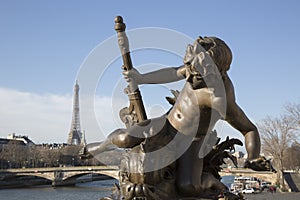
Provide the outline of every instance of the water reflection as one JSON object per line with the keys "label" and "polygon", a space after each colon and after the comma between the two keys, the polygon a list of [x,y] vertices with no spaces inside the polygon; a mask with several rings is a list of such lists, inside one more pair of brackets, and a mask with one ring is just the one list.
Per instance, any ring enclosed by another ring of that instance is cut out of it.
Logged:
{"label": "water reflection", "polygon": [[58,187],[54,188],[50,186],[40,186],[27,188],[9,189],[0,189],[0,197],[6,200],[18,200],[22,199],[39,200],[98,200],[102,197],[110,195],[112,190],[113,186],[118,180],[113,180],[93,181],[95,182],[83,183],[78,184],[74,187]]}

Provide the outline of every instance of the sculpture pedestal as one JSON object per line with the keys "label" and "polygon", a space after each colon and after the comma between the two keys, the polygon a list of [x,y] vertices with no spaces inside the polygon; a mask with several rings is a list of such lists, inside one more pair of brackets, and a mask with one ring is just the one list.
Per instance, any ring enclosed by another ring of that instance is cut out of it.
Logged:
{"label": "sculpture pedestal", "polygon": [[147,143],[143,143],[133,148],[124,154],[120,164],[119,183],[116,187],[111,197],[102,198],[102,200],[170,200],[168,199],[177,200],[203,200],[222,199],[223,193],[225,197],[224,199],[235,200],[241,199],[241,198],[229,192],[227,187],[222,183],[220,182],[221,178],[218,173],[221,169],[220,165],[223,165],[223,158],[231,158],[235,164],[236,160],[232,157],[230,152],[236,144],[241,145],[242,143],[237,139],[227,139],[227,140],[219,144],[216,144],[212,150],[203,158],[204,164],[201,179],[201,187],[196,194],[190,194],[184,195],[179,193],[176,181],[177,165],[176,161],[165,167],[152,171],[147,171],[146,165],[151,161],[154,166],[162,159],[170,159],[175,152],[169,152],[159,158],[147,157],[147,153],[155,143],[154,141],[149,142],[150,146],[147,146]]}

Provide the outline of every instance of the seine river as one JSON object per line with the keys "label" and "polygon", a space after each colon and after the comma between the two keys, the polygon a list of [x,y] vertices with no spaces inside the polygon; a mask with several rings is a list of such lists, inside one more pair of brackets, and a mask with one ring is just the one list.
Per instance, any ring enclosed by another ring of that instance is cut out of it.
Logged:
{"label": "seine river", "polygon": [[110,195],[114,184],[118,180],[105,180],[103,181],[96,181],[87,183],[77,184],[76,187],[60,187],[54,188],[50,186],[42,186],[26,188],[8,189],[0,189],[0,200],[21,200],[25,199],[32,200],[98,200],[102,197]]}
{"label": "seine river", "polygon": [[[101,197],[110,196],[112,188],[114,183],[117,183],[117,180],[111,179],[112,180],[95,181],[93,182],[77,184],[76,187],[56,187],[56,188],[49,186],[41,186],[24,188],[10,189],[0,189],[0,200],[20,200],[24,199],[33,200],[99,200]],[[230,186],[230,183],[233,182],[233,177],[224,177],[223,180],[225,184]]]}
{"label": "seine river", "polygon": [[[31,200],[98,200],[103,197],[110,196],[113,185],[118,180],[105,180],[103,181],[96,181],[87,183],[77,184],[76,187],[60,187],[54,188],[50,186],[42,186],[26,188],[10,189],[0,189],[0,200],[24,200],[22,199]],[[275,193],[261,192],[263,193],[245,195],[247,200],[300,200],[300,193]],[[228,185],[233,181],[233,177],[223,177],[223,182]]]}

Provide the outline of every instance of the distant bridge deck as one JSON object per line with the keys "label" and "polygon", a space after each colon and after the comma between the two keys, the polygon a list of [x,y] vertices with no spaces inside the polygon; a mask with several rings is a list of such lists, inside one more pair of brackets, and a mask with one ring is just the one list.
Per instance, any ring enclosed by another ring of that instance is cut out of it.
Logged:
{"label": "distant bridge deck", "polygon": [[48,172],[59,171],[65,172],[84,171],[103,171],[110,170],[114,171],[119,170],[118,167],[119,166],[71,166],[69,167],[55,167],[37,168],[25,168],[7,169],[0,169],[0,173],[31,173],[44,172]]}
{"label": "distant bridge deck", "polygon": [[75,166],[73,167],[59,167],[37,168],[28,168],[8,169],[4,169],[0,170],[0,178],[10,177],[17,176],[35,176],[47,179],[52,181],[52,185],[56,186],[61,185],[68,185],[75,184],[75,180],[79,177],[88,174],[100,174],[108,176],[113,178],[118,179],[119,169],[117,166]]}

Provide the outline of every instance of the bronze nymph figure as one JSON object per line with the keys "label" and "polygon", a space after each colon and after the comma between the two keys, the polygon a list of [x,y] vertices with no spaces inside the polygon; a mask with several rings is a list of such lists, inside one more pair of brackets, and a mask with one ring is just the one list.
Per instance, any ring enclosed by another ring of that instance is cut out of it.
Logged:
{"label": "bronze nymph figure", "polygon": [[[129,96],[135,95],[128,109],[121,113],[127,123],[127,129],[118,129],[111,133],[104,142],[87,145],[87,152],[93,155],[116,148],[126,148],[128,153],[120,163],[120,181],[119,198],[132,199],[139,197],[143,199],[198,199],[202,197],[211,197],[228,189],[221,181],[218,172],[225,156],[234,159],[229,152],[235,144],[242,145],[239,140],[233,139],[220,143],[213,129],[218,120],[225,120],[245,137],[245,144],[248,155],[246,166],[255,170],[270,170],[271,166],[260,154],[260,137],[257,129],[236,102],[234,88],[227,72],[230,68],[232,60],[232,52],[224,41],[216,37],[198,37],[192,45],[188,45],[182,66],[176,67],[170,67],[148,73],[142,74],[132,66],[127,37],[125,33],[125,25],[120,16],[115,19],[116,24],[115,28],[118,33],[118,39],[124,63],[123,74],[130,86],[127,92]],[[182,80],[186,80],[181,92],[173,92],[176,97],[167,99],[174,105],[167,113],[157,119],[146,119],[142,104],[133,101],[141,99],[138,89],[138,85],[145,84],[161,84]],[[229,195],[231,199],[239,199],[234,195]]]}

